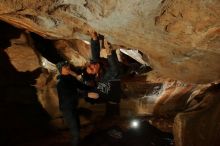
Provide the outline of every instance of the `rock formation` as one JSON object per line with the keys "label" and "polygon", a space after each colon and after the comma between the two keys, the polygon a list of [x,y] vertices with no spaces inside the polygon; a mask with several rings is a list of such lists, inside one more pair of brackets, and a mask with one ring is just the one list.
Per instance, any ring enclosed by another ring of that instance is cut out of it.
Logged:
{"label": "rock formation", "polygon": [[[36,86],[38,90],[38,98],[42,105],[52,117],[59,117],[58,102],[55,87],[56,80],[55,77],[56,72],[54,64],[47,63],[48,60],[52,62],[60,57],[67,59],[75,66],[83,66],[90,59],[89,38],[88,31],[94,30],[101,34],[116,47],[131,48],[135,48],[143,52],[153,70],[144,77],[136,78],[129,80],[123,82],[124,91],[128,98],[122,101],[122,108],[137,114],[152,114],[159,118],[151,119],[152,124],[165,131],[173,132],[176,146],[208,146],[206,145],[218,146],[220,142],[218,138],[220,132],[219,128],[220,116],[218,112],[220,105],[218,98],[219,94],[220,68],[219,62],[220,54],[220,1],[218,0],[149,0],[137,0],[133,1],[123,0],[45,0],[0,0],[0,20],[8,23],[21,29],[20,38],[11,40],[11,46],[1,49],[1,54],[6,58],[10,60],[14,72],[33,72],[41,66],[48,69],[39,76]],[[43,46],[43,50],[39,50],[33,39],[28,32],[22,30],[27,30],[47,39],[53,47],[52,51],[48,45]],[[56,56],[43,57],[44,52],[49,52],[54,55],[53,51],[58,52],[60,56]],[[4,71],[2,75],[8,75]]]}
{"label": "rock formation", "polygon": [[138,0],[134,1],[120,0],[106,0],[102,1],[98,0],[91,1],[85,0],[74,1],[70,0],[50,0],[46,1],[36,0],[31,1],[23,0],[1,0],[0,9],[0,19],[21,28],[24,28],[48,38],[57,39],[89,39],[86,36],[88,30],[93,29],[104,35],[111,43],[128,47],[136,48],[144,52],[149,57],[151,66],[161,75],[189,82],[200,83],[206,83],[220,79],[219,73],[220,69],[219,63],[219,26],[220,22],[219,17],[220,11],[219,4],[219,0],[194,0],[190,1],[172,0],[158,0],[160,1],[148,0],[142,1]]}

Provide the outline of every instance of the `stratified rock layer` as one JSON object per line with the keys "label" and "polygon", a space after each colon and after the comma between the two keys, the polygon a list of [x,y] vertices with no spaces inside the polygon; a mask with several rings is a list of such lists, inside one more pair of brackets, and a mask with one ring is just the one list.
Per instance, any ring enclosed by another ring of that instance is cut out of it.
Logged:
{"label": "stratified rock layer", "polygon": [[82,0],[75,1],[69,0],[47,0],[49,1],[35,0],[31,1],[25,0],[1,0],[0,7],[0,19],[17,26],[37,33],[48,38],[56,38],[69,39],[78,38],[88,40],[87,31],[93,29],[104,35],[111,42],[118,45],[122,45],[126,47],[131,47],[140,49],[145,54],[149,56],[151,66],[163,76],[194,83],[205,83],[214,81],[220,79],[220,67],[218,63],[220,59],[220,53],[219,49],[220,45],[220,4],[219,0],[193,0],[189,1],[175,0],[147,0],[143,1],[139,0],[134,1],[120,0],[92,0],[94,1]]}

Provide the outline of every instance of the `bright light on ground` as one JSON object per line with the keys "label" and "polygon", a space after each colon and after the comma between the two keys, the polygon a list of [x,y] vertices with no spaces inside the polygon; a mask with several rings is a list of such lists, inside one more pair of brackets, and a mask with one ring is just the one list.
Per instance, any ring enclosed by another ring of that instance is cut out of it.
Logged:
{"label": "bright light on ground", "polygon": [[131,123],[131,127],[134,128],[138,128],[140,124],[141,123],[137,120],[132,120]]}

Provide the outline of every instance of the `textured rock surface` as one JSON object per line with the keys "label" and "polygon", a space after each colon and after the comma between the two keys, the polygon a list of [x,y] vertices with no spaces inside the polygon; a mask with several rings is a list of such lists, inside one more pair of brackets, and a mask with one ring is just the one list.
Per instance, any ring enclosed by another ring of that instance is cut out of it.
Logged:
{"label": "textured rock surface", "polygon": [[209,145],[214,146],[218,146],[220,143],[219,137],[220,135],[220,117],[219,113],[220,103],[219,96],[220,92],[220,88],[219,84],[211,87],[202,92],[197,96],[191,99],[189,106],[187,107],[188,109],[183,112],[179,113],[175,118],[173,131],[174,131],[176,145],[179,146],[193,145],[198,146],[205,146]]}
{"label": "textured rock surface", "polygon": [[89,39],[85,35],[89,29],[94,29],[100,33],[105,35],[108,40],[114,44],[137,48],[149,56],[150,62],[153,68],[160,74],[166,77],[197,83],[205,83],[220,79],[219,53],[220,41],[220,21],[219,17],[220,13],[220,4],[219,0],[194,0],[188,1],[174,0],[147,0],[143,1],[139,0],[134,1],[118,0],[106,0],[102,1],[98,0],[91,1],[81,0],[77,1],[67,0],[47,0],[49,1],[35,0],[31,1],[27,0],[1,0],[0,7],[0,19],[2,20],[37,33],[45,37],[52,38],[74,39],[72,38]]}
{"label": "textured rock surface", "polygon": [[[55,46],[61,54],[71,61],[74,65],[79,66],[83,65],[90,56],[89,47],[83,40],[89,40],[88,34],[88,30],[93,29],[104,35],[111,43],[120,46],[137,48],[147,55],[154,70],[155,71],[147,75],[147,80],[154,81],[153,85],[149,81],[146,85],[146,80],[125,83],[124,90],[130,99],[122,100],[121,106],[128,112],[133,112],[136,114],[147,114],[151,113],[161,117],[175,119],[173,131],[176,145],[181,146],[195,145],[202,146],[212,145],[215,146],[219,145],[219,101],[217,97],[219,94],[219,86],[214,85],[207,89],[211,84],[202,85],[188,84],[174,80],[176,79],[194,83],[210,83],[220,79],[220,68],[219,64],[220,50],[220,4],[219,0],[190,0],[186,1],[176,0],[147,0],[143,1],[139,0],[134,1],[122,0],[79,0],[75,1],[71,0],[49,0],[45,1],[41,0],[0,0],[0,20],[7,22],[21,28],[27,29],[40,35],[46,38],[59,40],[55,42]],[[7,66],[11,65],[14,72],[18,73],[15,68],[19,71],[31,71],[37,68],[40,64],[37,56],[29,46],[25,46],[22,38],[12,41],[12,47],[1,50],[1,58],[7,60]],[[37,82],[38,90],[38,97],[43,106],[52,117],[61,116],[58,107],[58,102],[55,87],[55,82],[47,72],[42,74]],[[164,125],[157,120],[153,120],[152,123],[165,131],[172,131],[173,121],[169,122],[163,121]],[[164,77],[168,77],[172,80],[160,79],[161,75]],[[103,105],[96,110],[103,112]],[[3,75],[7,75],[7,70],[3,70]],[[28,65],[25,59],[32,60]],[[5,62],[3,62],[0,67],[4,68]],[[86,105],[92,109],[96,106]],[[19,100],[27,101],[27,99],[21,99],[19,95]],[[9,77],[15,76],[11,73]],[[20,52],[21,49],[25,51]]]}
{"label": "textured rock surface", "polygon": [[84,66],[90,58],[90,46],[82,41],[80,40],[74,39],[76,40],[65,41],[67,40],[60,40],[56,41],[54,46],[55,46],[60,54],[61,54],[75,66]]}
{"label": "textured rock surface", "polygon": [[16,71],[24,72],[28,71],[32,71],[40,67],[41,67],[39,55],[38,53],[34,51],[34,49],[29,46],[28,43],[26,35],[23,32],[20,37],[21,38],[11,40],[11,46],[4,51],[8,54],[10,61],[15,68],[18,70]]}
{"label": "textured rock surface", "polygon": [[44,70],[37,79],[35,87],[37,88],[37,91],[38,99],[44,109],[48,112],[52,119],[55,119],[61,116],[61,113],[59,109],[59,104],[56,87],[56,77],[54,73],[53,72],[49,72],[46,70]]}

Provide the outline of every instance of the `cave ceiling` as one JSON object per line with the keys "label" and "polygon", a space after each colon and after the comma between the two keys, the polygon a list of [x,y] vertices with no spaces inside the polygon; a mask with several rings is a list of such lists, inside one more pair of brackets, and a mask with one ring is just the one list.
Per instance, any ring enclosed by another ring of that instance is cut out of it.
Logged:
{"label": "cave ceiling", "polygon": [[41,0],[1,0],[0,9],[0,19],[17,27],[34,32],[46,38],[57,40],[61,39],[70,40],[76,39],[85,40],[89,40],[88,31],[95,30],[99,33],[103,34],[107,40],[114,44],[122,46],[126,48],[136,48],[142,51],[149,59],[149,63],[156,73],[162,76],[193,83],[209,83],[220,79],[220,68],[219,63],[220,59],[220,18],[220,4],[219,0],[194,0],[188,1],[174,0],[144,0],[129,1],[123,0],[92,0],[94,1],[82,0],[75,1],[69,0],[49,0],[45,1]]}

